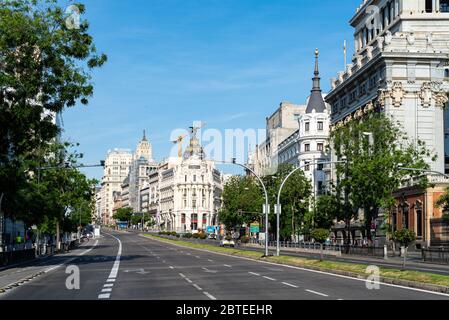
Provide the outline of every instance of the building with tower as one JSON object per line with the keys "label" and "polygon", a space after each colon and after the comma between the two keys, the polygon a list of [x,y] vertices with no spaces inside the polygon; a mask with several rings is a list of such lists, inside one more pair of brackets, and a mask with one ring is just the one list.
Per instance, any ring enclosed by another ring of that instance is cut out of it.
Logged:
{"label": "building with tower", "polygon": [[[449,80],[449,0],[365,0],[357,9],[350,22],[354,30],[354,54],[351,62],[331,81],[332,89],[325,99],[332,107],[331,123],[333,127],[343,126],[351,121],[358,121],[371,112],[383,112],[399,122],[411,141],[416,143],[420,140],[425,142],[428,149],[438,156],[437,161],[426,159],[432,170],[445,173],[449,161],[447,115],[446,107],[448,102]],[[404,228],[414,230],[423,245],[439,244],[442,240],[441,232],[441,210],[435,207],[434,202],[449,183],[443,176],[429,176],[430,182],[435,183],[435,187],[423,190],[413,186],[406,186],[396,194],[397,206],[391,222],[395,231]]]}
{"label": "building with tower", "polygon": [[257,147],[255,152],[251,153],[249,157],[249,163],[259,175],[275,173],[279,164],[290,164],[296,166],[305,166],[304,172],[314,187],[314,194],[319,195],[323,190],[329,173],[324,166],[312,166],[316,162],[329,161],[330,157],[327,150],[328,148],[330,117],[331,110],[329,105],[325,103],[320,84],[318,50],[315,51],[315,66],[312,91],[310,96],[307,100],[305,105],[296,105],[288,103],[282,103],[280,107],[267,121],[267,140]]}
{"label": "building with tower", "polygon": [[146,132],[144,130],[143,137],[138,144],[131,163],[129,173],[129,204],[133,211],[137,213],[141,211],[140,198],[140,190],[148,183],[150,170],[151,171],[157,170],[158,165],[157,164],[152,157],[152,147],[146,136]]}
{"label": "building with tower", "polygon": [[[196,232],[201,229],[205,231],[208,226],[216,226],[218,222],[218,211],[220,210],[222,201],[221,196],[223,189],[223,176],[215,167],[215,162],[204,159],[204,152],[196,136],[196,131],[193,127],[189,145],[182,158],[174,157],[165,160],[160,164],[157,176],[158,181],[154,181],[157,175],[153,174],[150,183],[150,197],[154,199],[149,202],[150,212],[156,212],[156,220],[160,229],[181,233],[188,232]],[[153,195],[155,190],[158,195]]]}

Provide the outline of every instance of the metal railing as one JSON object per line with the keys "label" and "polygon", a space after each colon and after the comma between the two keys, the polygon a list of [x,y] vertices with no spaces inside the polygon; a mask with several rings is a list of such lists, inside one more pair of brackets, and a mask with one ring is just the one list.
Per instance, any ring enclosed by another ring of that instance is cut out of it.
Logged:
{"label": "metal railing", "polygon": [[440,263],[449,264],[449,250],[445,249],[422,249],[422,260],[427,262]]}
{"label": "metal railing", "polygon": [[[363,246],[349,245],[349,246],[342,244],[323,244],[323,250],[329,251],[340,252],[343,254],[369,256],[384,257],[384,247]],[[301,249],[310,250],[314,250],[318,251],[321,247],[319,243],[307,242],[294,242],[280,241],[280,247],[283,248]],[[276,247],[276,241],[269,241],[269,247]]]}

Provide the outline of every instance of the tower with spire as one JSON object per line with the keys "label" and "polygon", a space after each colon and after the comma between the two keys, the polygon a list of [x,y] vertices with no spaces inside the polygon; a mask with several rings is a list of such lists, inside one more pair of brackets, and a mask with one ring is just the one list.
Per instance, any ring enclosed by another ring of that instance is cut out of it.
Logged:
{"label": "tower with spire", "polygon": [[146,136],[146,130],[143,130],[143,136],[140,142],[138,143],[135,154],[135,160],[139,160],[143,157],[144,159],[148,161],[152,161],[152,147]]}
{"label": "tower with spire", "polygon": [[323,169],[312,165],[312,163],[330,161],[330,156],[327,151],[327,147],[330,131],[330,108],[326,105],[320,84],[319,59],[319,50],[315,49],[315,64],[313,81],[311,93],[307,103],[307,107],[305,113],[298,119],[299,125],[299,135],[297,147],[299,151],[298,164],[303,165],[311,164],[311,166],[306,168],[306,176],[312,181],[314,188],[314,193],[318,196],[323,189],[326,181],[326,174]]}
{"label": "tower with spire", "polygon": [[315,66],[313,82],[313,86],[311,91],[311,95],[308,102],[306,112],[308,115],[314,112],[319,113],[323,113],[327,111],[327,109],[324,101],[320,84],[321,79],[319,75],[319,51],[317,48],[315,51]]}

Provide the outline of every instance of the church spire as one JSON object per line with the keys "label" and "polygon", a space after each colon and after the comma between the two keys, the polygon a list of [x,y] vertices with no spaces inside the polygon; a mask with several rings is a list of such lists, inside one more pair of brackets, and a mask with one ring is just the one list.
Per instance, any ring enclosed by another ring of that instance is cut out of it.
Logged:
{"label": "church spire", "polygon": [[320,84],[321,79],[319,75],[319,51],[317,48],[315,51],[315,66],[313,82],[313,86],[311,92],[311,94],[306,111],[306,113],[312,113],[314,109],[316,113],[321,113],[325,112],[326,108],[322,95]]}
{"label": "church spire", "polygon": [[147,141],[146,135],[146,131],[144,128],[143,133],[143,137],[142,141]]}

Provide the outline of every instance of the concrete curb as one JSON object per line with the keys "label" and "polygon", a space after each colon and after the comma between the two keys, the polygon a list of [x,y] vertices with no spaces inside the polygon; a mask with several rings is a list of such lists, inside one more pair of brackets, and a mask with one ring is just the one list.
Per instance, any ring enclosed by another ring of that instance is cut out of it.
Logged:
{"label": "concrete curb", "polygon": [[[174,245],[185,248],[207,252],[217,254],[221,254],[231,256],[243,257],[243,258],[255,261],[263,261],[268,262],[273,264],[296,267],[309,270],[323,272],[344,276],[361,280],[368,280],[360,274],[353,272],[336,270],[325,268],[305,266],[272,261],[269,261],[265,258],[258,258],[258,259],[243,255],[228,253],[215,252],[211,250],[195,248],[174,243]],[[445,294],[449,294],[449,287],[413,281],[389,278],[380,276],[379,281],[381,283],[388,284],[406,287],[440,293]],[[140,236],[147,239],[152,239],[142,234]],[[162,240],[154,239],[153,240],[165,243],[168,243]],[[177,240],[164,239],[172,242]]]}

